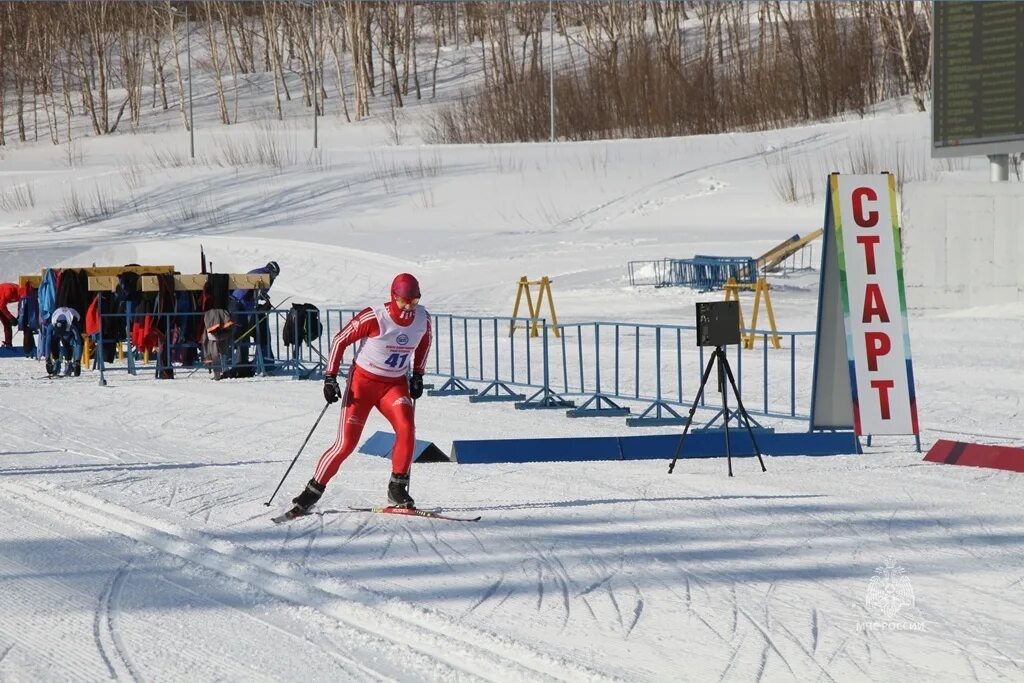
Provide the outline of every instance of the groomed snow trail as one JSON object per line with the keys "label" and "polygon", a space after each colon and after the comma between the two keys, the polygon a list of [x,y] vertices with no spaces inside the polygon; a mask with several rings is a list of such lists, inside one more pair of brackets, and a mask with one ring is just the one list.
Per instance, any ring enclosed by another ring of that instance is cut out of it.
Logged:
{"label": "groomed snow trail", "polygon": [[[355,588],[331,578],[310,576],[297,566],[255,555],[229,542],[212,539],[199,532],[143,516],[83,493],[52,488],[41,490],[10,482],[0,482],[0,490],[26,510],[27,527],[41,527],[33,518],[48,520],[41,528],[66,543],[96,548],[96,538],[85,544],[67,533],[56,532],[54,519],[90,530],[110,546],[117,542],[106,537],[115,534],[131,540],[163,555],[161,562],[174,557],[233,580],[235,592],[260,591],[275,598],[317,611],[335,621],[332,640],[344,653],[328,650],[333,666],[345,678],[384,680],[602,680],[606,677],[571,662],[556,660],[519,642],[459,625],[456,621]],[[132,552],[128,560],[119,559],[123,552],[90,550],[108,561],[95,574],[113,573],[103,585],[95,619],[97,652],[112,676],[126,680],[142,680],[143,664],[135,664],[115,627],[130,566],[138,561]],[[248,660],[206,656],[229,677],[250,677],[255,670],[272,681],[280,678]],[[81,655],[80,671],[90,678],[90,652]],[[43,597],[63,598],[63,590],[41,587]],[[261,648],[266,653],[281,652],[280,638]],[[203,599],[211,592],[184,585],[182,589]],[[250,645],[261,649],[259,641]]]}

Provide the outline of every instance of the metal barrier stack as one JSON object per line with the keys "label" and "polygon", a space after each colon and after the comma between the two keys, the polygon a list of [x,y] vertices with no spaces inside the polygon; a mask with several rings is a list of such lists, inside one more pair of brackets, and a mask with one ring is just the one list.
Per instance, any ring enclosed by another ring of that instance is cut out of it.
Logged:
{"label": "metal barrier stack", "polygon": [[735,278],[737,282],[746,283],[756,282],[758,275],[757,260],[751,257],[729,257],[698,255],[692,258],[682,259],[665,259],[649,261],[630,261],[628,265],[630,282],[633,286],[652,285],[656,287],[675,286],[685,286],[704,291],[718,290],[731,278]]}

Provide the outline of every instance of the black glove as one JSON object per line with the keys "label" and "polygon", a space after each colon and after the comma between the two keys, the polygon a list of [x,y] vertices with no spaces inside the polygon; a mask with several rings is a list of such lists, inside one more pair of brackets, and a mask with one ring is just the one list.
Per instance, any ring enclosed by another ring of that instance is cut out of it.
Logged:
{"label": "black glove", "polygon": [[417,399],[422,396],[424,387],[423,384],[423,375],[419,372],[413,371],[410,378],[409,385],[410,398]]}
{"label": "black glove", "polygon": [[331,375],[327,375],[324,380],[323,391],[325,399],[328,403],[333,403],[338,401],[341,396],[341,391],[336,376]]}

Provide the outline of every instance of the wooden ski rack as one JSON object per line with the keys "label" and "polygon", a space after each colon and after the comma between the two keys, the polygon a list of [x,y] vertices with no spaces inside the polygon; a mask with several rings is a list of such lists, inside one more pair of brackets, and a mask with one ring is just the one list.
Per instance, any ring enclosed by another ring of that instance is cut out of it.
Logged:
{"label": "wooden ski rack", "polygon": [[[88,278],[88,288],[90,292],[110,292],[115,290],[120,273],[130,272],[139,274],[141,291],[154,292],[159,290],[157,274],[175,273],[175,267],[170,265],[147,266],[135,265],[121,266],[84,267],[78,268],[72,266],[64,269],[84,270]],[[266,289],[270,287],[269,275],[235,274],[228,274],[228,285],[230,289]],[[202,291],[208,279],[208,274],[174,274],[175,291]],[[37,290],[42,279],[41,275],[19,275],[19,288],[30,283]]]}
{"label": "wooden ski rack", "polygon": [[[143,266],[139,265],[127,265],[123,266],[79,267],[69,266],[61,270],[84,270],[90,278],[90,285],[92,277],[113,276],[116,282],[116,276],[124,272],[145,273],[171,273],[175,272],[175,267],[170,265]],[[19,287],[23,287],[27,283],[38,289],[43,275],[19,275]],[[90,291],[101,291],[95,290],[90,287]],[[46,271],[42,268],[41,273]]]}
{"label": "wooden ski rack", "polygon": [[[254,274],[228,274],[228,289],[265,289],[270,287],[269,275]],[[208,274],[174,274],[175,291],[202,291],[208,279]],[[118,280],[117,275],[99,275],[89,277],[89,291],[98,292],[108,292],[115,290]],[[158,277],[154,275],[149,274],[140,276],[140,289],[144,292],[154,292],[159,290]]]}

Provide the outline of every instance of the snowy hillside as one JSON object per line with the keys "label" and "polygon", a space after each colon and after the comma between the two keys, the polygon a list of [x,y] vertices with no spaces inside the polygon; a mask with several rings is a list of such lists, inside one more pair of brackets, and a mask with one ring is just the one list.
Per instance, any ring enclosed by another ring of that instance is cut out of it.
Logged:
{"label": "snowy hillside", "polygon": [[[1018,511],[1024,480],[1015,473],[924,464],[909,438],[878,438],[863,456],[767,458],[767,474],[743,459],[730,480],[721,460],[684,461],[670,477],[663,462],[508,465],[416,464],[411,487],[421,505],[483,517],[475,524],[352,513],[347,506],[383,503],[389,463],[355,453],[326,491],[319,515],[275,528],[268,518],[302,488],[320,452],[333,441],[337,409],[329,410],[271,509],[263,506],[324,404],[319,384],[272,377],[214,383],[203,372],[169,381],[118,374],[102,389],[91,372],[63,381],[44,380],[41,362],[0,357],[0,680],[425,680],[1014,680],[1024,672],[1024,524]],[[183,133],[160,131],[80,141],[70,150],[30,144],[2,150],[0,189],[11,204],[0,216],[0,281],[53,265],[168,263],[197,270],[200,244],[217,271],[246,270],[274,258],[283,268],[273,296],[352,308],[382,301],[393,274],[407,269],[421,278],[424,304],[435,312],[510,315],[519,276],[551,276],[561,319],[689,322],[697,295],[687,290],[629,287],[626,262],[706,253],[756,256],[789,236],[821,227],[824,173],[866,148],[885,164],[890,149],[903,148],[918,176],[985,179],[983,167],[933,168],[925,158],[928,117],[892,110],[877,115],[773,132],[635,141],[478,146],[426,146],[412,134],[395,146],[384,123],[322,124],[319,152],[311,153],[309,129],[251,124],[196,129],[200,163],[190,165]],[[1024,310],[1012,307],[911,315],[911,338],[925,448],[939,438],[1020,444],[1024,365],[1012,344],[1024,330]],[[452,398],[424,398],[417,406],[418,436],[447,450],[454,439],[623,434],[622,421],[577,420]],[[776,282],[773,297],[780,329],[813,330],[818,279],[814,273]],[[914,598],[893,629],[866,597],[885,563],[909,580]],[[777,188],[788,167],[799,177],[798,202],[784,203]],[[267,148],[280,150],[279,162],[261,165],[250,161]],[[363,437],[387,426],[375,413]],[[18,188],[34,197],[18,208]]]}

